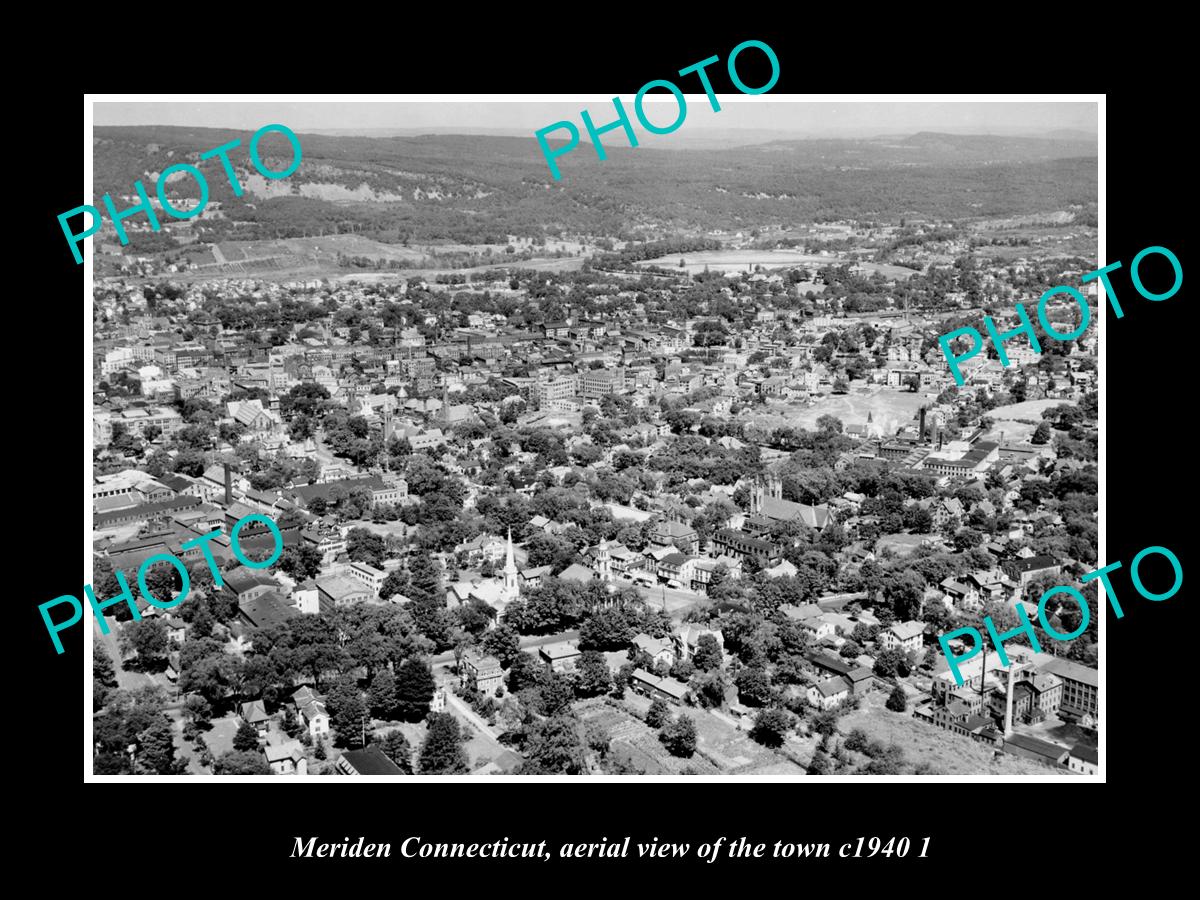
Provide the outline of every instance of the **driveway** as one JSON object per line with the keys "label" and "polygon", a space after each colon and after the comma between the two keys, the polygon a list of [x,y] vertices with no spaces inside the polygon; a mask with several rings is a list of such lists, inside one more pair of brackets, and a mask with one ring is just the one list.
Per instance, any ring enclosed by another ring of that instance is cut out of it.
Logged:
{"label": "driveway", "polygon": [[118,645],[117,634],[121,624],[111,617],[106,616],[105,620],[110,630],[107,635],[102,634],[98,622],[92,617],[94,634],[105,649],[113,663],[119,689],[132,690],[140,687],[159,683],[149,674],[127,671],[121,667],[121,655]]}

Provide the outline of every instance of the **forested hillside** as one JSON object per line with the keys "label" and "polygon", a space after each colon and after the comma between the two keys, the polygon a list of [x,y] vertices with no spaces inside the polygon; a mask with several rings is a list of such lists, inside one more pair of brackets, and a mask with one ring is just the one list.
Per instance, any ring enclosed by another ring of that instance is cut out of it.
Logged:
{"label": "forested hillside", "polygon": [[[507,234],[530,236],[568,232],[619,236],[640,225],[677,230],[727,229],[852,218],[894,223],[903,216],[945,219],[1023,214],[1077,208],[1094,213],[1097,185],[1094,149],[1078,141],[921,134],[900,138],[776,142],[728,150],[629,149],[612,140],[608,159],[601,163],[586,141],[560,160],[564,178],[555,183],[534,139],[491,136],[357,137],[302,134],[303,164],[282,181],[268,181],[251,168],[246,149],[251,132],[147,126],[94,129],[96,194],[128,195],[139,177],[151,193],[159,172],[178,161],[197,162],[200,153],[239,137],[243,145],[230,154],[247,193],[235,199],[216,159],[200,165],[209,176],[211,199],[222,202],[224,218],[204,217],[205,239],[299,236],[318,228],[361,232],[391,242],[447,239],[469,243],[502,242]],[[285,167],[289,147],[280,135],[268,135],[260,147],[268,166]],[[171,196],[196,196],[193,180],[184,177],[171,185]]]}

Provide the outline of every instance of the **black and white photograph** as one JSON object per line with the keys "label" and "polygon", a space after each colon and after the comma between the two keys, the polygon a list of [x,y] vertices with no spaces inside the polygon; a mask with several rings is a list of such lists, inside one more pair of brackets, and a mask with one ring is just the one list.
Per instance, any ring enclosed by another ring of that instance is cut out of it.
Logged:
{"label": "black and white photograph", "polygon": [[[1103,95],[810,98],[725,87],[705,94],[694,77],[644,95],[299,99],[92,97],[86,205],[60,217],[64,261],[79,260],[90,305],[88,589],[43,606],[46,646],[84,637],[86,781],[332,779],[834,781],[970,779],[1055,783],[1104,779],[1101,621],[1115,629],[1102,578],[1101,438],[1102,330],[1113,295],[1105,275]],[[1140,263],[1146,291],[1167,294],[1174,256],[1156,252]],[[1145,582],[1161,595],[1169,588],[1169,562],[1147,558]],[[1117,287],[1127,309],[1144,303],[1124,279]]]}

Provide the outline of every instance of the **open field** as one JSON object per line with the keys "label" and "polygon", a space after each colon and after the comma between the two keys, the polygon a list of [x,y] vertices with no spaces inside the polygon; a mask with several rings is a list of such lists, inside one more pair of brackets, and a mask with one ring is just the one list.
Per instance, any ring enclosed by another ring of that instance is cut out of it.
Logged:
{"label": "open field", "polygon": [[[752,249],[728,250],[721,250],[688,252],[646,260],[639,265],[653,265],[693,274],[704,271],[706,267],[711,271],[751,271],[757,264],[766,269],[799,266],[812,268],[849,263],[858,263],[869,273],[879,272],[890,278],[906,279],[915,274],[914,270],[905,267],[867,262],[831,256],[811,255],[792,250],[756,250]],[[681,257],[686,263],[681,269],[678,264]]]}
{"label": "open field", "polygon": [[1064,771],[1001,752],[998,756],[993,747],[913,719],[911,712],[895,713],[885,708],[886,694],[874,690],[866,696],[861,709],[848,714],[839,720],[838,728],[843,736],[855,728],[861,728],[870,739],[899,744],[908,763],[912,765],[928,762],[934,774],[957,775],[986,775],[1009,776],[1070,774]]}
{"label": "open field", "polygon": [[750,421],[778,427],[783,425],[815,430],[817,419],[824,415],[833,415],[846,425],[867,423],[868,415],[872,415],[872,421],[886,433],[894,432],[896,428],[912,422],[919,407],[930,401],[923,393],[913,393],[908,390],[883,386],[873,386],[866,388],[854,387],[849,394],[828,396],[809,405],[797,403],[771,404],[768,412],[755,412]]}
{"label": "open field", "polygon": [[1061,405],[1075,406],[1072,401],[1057,399],[1042,399],[1029,401],[997,407],[987,413],[989,417],[995,420],[1031,420],[1037,422],[1041,421],[1043,411]]}
{"label": "open field", "polygon": [[435,278],[439,275],[464,275],[474,272],[483,272],[509,268],[518,268],[539,271],[551,271],[555,272],[576,271],[581,269],[584,261],[583,257],[522,260],[503,262],[473,267],[469,269],[431,268],[415,268],[382,272],[374,272],[370,270],[350,270],[338,268],[335,272],[327,272],[332,281],[339,282],[357,281],[363,283],[393,282],[410,278]]}
{"label": "open field", "polygon": [[1061,405],[1076,405],[1071,401],[1056,399],[1043,399],[1023,402],[995,408],[986,414],[996,422],[985,437],[989,439],[998,439],[1003,432],[1005,442],[1028,442],[1040,421],[1044,410]]}
{"label": "open field", "polygon": [[[191,246],[184,252],[199,269],[172,274],[176,280],[199,281],[220,277],[269,276],[277,280],[327,278],[335,281],[394,282],[414,277],[431,278],[444,274],[463,274],[515,267],[544,271],[578,271],[584,262],[583,255],[562,258],[538,257],[528,260],[515,260],[504,256],[504,245],[425,244],[408,246],[382,242],[359,234],[331,234],[327,235],[272,240],[222,241],[212,246]],[[469,268],[439,266],[430,253],[481,253],[491,247],[495,262]],[[337,265],[338,254],[381,261],[379,269],[347,268]],[[547,241],[546,252],[583,247],[575,242]],[[395,269],[385,267],[392,260],[409,264],[427,262],[428,267]]]}

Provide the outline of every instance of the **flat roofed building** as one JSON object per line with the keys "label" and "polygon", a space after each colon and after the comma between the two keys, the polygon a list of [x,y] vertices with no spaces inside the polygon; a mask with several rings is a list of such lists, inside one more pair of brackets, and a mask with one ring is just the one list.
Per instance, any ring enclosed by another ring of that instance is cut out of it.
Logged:
{"label": "flat roofed building", "polygon": [[1058,710],[1059,714],[1079,719],[1084,724],[1098,725],[1098,670],[1061,657],[1055,657],[1039,665],[1039,671],[1057,676],[1062,682],[1062,693]]}

